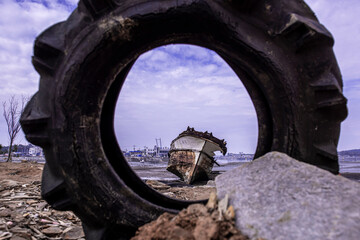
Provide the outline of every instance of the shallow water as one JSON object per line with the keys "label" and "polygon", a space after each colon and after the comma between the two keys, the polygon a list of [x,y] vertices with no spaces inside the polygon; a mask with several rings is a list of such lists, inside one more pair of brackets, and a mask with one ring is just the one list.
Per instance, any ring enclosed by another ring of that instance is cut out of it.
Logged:
{"label": "shallow water", "polygon": [[348,161],[350,162],[344,161],[340,161],[340,173],[360,173],[360,162],[356,162]]}
{"label": "shallow water", "polygon": [[[164,163],[129,162],[129,164],[140,178],[144,180],[151,180],[174,181],[179,180],[179,178],[166,170],[167,163],[163,162]],[[339,165],[340,163],[340,173],[360,173],[360,158],[350,158],[348,159],[340,158]],[[220,174],[234,168],[242,165],[247,162],[234,161],[232,160],[217,160],[220,166],[214,165],[213,170],[216,174]],[[25,160],[43,163],[46,161],[42,158],[37,157],[32,157]],[[25,158],[13,158],[13,162],[20,162]],[[0,157],[0,162],[4,162],[6,160]]]}
{"label": "shallow water", "polygon": [[[179,180],[179,178],[166,170],[167,163],[155,164],[147,163],[129,162],[130,165],[140,178],[146,180],[161,180],[168,181]],[[340,161],[340,173],[360,173],[360,161]],[[233,162],[235,161],[228,162],[222,161],[224,162],[219,162],[222,166],[214,166],[212,171],[220,174],[227,171],[242,165],[247,162]]]}

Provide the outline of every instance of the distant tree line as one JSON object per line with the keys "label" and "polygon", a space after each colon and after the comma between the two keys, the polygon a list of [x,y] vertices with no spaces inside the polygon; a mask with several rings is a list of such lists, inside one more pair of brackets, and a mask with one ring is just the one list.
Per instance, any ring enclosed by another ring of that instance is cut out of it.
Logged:
{"label": "distant tree line", "polygon": [[341,151],[337,154],[344,156],[344,155],[351,156],[360,156],[360,149],[355,149],[351,150]]}
{"label": "distant tree line", "polygon": [[[33,146],[32,145],[28,146],[30,145],[14,144],[13,145],[11,151],[11,152],[15,152],[26,153],[29,151],[29,147]],[[4,154],[9,153],[9,146],[3,146],[1,143],[0,146],[0,154]]]}

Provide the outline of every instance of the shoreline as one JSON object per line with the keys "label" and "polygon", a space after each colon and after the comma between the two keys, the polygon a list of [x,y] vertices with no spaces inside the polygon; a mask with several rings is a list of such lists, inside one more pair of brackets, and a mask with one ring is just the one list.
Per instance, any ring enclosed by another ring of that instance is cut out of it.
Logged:
{"label": "shoreline", "polygon": [[[128,162],[133,171],[138,175],[138,177],[145,181],[148,180],[155,180],[165,182],[177,182],[181,181],[178,177],[171,173],[166,170],[167,163],[162,163],[154,164],[150,163],[140,164]],[[340,171],[339,175],[354,181],[360,182],[360,162],[343,162],[344,164],[348,163],[352,165],[340,167]],[[224,164],[219,167],[214,165],[213,171],[213,175],[210,180],[213,180],[216,176],[241,165],[247,162],[229,162],[228,164]],[[24,160],[22,161],[17,159],[11,163],[16,164],[35,164],[44,165],[46,161]],[[6,162],[2,159],[0,159],[0,164],[6,164]]]}
{"label": "shoreline", "polygon": [[345,173],[340,173],[339,175],[351,180],[358,181],[356,182],[360,182],[360,173],[344,172]]}
{"label": "shoreline", "polygon": [[[0,162],[0,196],[0,215],[3,217],[0,220],[0,229],[8,238],[15,237],[25,237],[29,239],[33,237],[37,239],[47,239],[56,237],[56,239],[69,239],[84,240],[84,233],[81,227],[81,221],[71,212],[62,212],[54,210],[45,200],[41,199],[41,179],[44,163],[31,162],[16,162],[12,163]],[[170,180],[165,179],[158,181],[141,179],[147,184],[155,190],[168,197],[187,201],[190,200],[207,200],[212,192],[216,191],[214,181],[200,182],[193,185],[189,185],[181,181],[176,177]],[[160,166],[142,168],[145,177],[155,173],[167,172],[165,167]],[[341,173],[339,176],[345,177],[351,180],[360,182],[360,173]],[[138,170],[132,169],[136,172]]]}

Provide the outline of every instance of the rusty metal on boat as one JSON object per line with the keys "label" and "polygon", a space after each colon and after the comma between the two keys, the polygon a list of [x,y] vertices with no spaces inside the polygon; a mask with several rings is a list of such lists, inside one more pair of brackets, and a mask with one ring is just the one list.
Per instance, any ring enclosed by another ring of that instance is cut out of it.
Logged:
{"label": "rusty metal on boat", "polygon": [[170,158],[168,163],[167,170],[181,178],[185,183],[191,184],[196,181],[204,180],[208,180],[214,164],[218,164],[214,158],[216,151],[220,151],[224,156],[227,152],[226,143],[223,139],[221,140],[213,136],[212,133],[196,131],[192,128],[188,127],[186,131],[180,133],[178,137],[174,139],[171,143],[169,154]]}

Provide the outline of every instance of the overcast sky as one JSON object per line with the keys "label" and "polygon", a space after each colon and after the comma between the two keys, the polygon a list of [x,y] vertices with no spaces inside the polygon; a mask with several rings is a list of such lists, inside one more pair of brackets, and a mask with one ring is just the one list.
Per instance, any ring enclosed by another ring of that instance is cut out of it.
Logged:
{"label": "overcast sky", "polygon": [[[142,55],[131,70],[119,98],[115,120],[115,127],[120,146],[124,149],[132,149],[134,145],[138,148],[143,146],[154,147],[156,138],[162,138],[163,146],[169,146],[170,142],[174,138],[189,125],[198,130],[213,132],[216,137],[227,140],[230,152],[242,152],[253,153],[256,147],[257,137],[257,124],[256,115],[250,99],[242,84],[225,62],[216,53],[203,48],[186,45],[171,45],[158,48]],[[32,48],[35,37],[45,29],[54,23],[65,20],[76,6],[77,0],[17,0],[0,0],[0,102],[4,101],[12,95],[21,95],[30,96],[38,90],[39,76],[31,65]],[[344,93],[348,100],[349,115],[342,125],[341,135],[338,150],[360,148],[360,116],[358,105],[360,101],[360,21],[357,20],[360,13],[360,0],[308,0],[307,2],[324,25],[331,31],[335,39],[335,53],[342,72],[344,84]],[[0,143],[6,146],[8,141],[5,123],[1,115],[0,122]],[[22,135],[18,139],[18,143],[27,144]]]}

